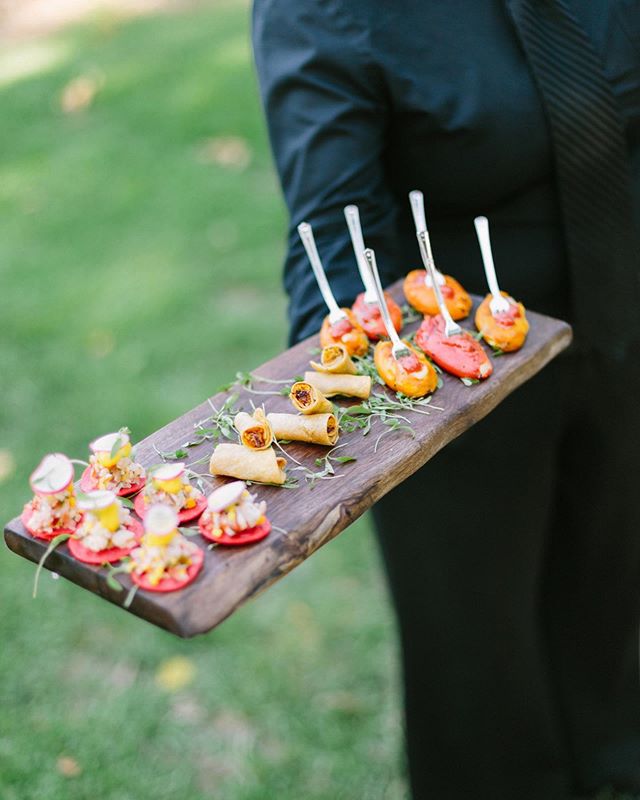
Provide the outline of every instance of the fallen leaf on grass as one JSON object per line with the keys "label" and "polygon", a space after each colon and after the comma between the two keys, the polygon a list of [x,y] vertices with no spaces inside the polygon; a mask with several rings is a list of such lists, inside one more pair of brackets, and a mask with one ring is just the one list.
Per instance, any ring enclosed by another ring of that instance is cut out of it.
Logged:
{"label": "fallen leaf on grass", "polygon": [[56,765],[58,772],[66,778],[71,778],[78,777],[82,772],[82,768],[75,759],[69,756],[60,756],[57,760]]}
{"label": "fallen leaf on grass", "polygon": [[0,449],[0,484],[12,476],[15,471],[15,460],[12,453],[8,449]]}
{"label": "fallen leaf on grass", "polygon": [[62,111],[67,114],[76,113],[86,109],[92,104],[95,97],[103,82],[98,74],[85,74],[77,77],[68,82],[64,88],[61,95],[60,103]]}
{"label": "fallen leaf on grass", "polygon": [[155,674],[155,683],[161,688],[167,691],[174,692],[182,688],[192,682],[196,673],[196,667],[190,659],[180,656],[176,656],[163,661],[158,668]]}
{"label": "fallen leaf on grass", "polygon": [[241,171],[247,168],[251,162],[253,155],[251,148],[245,139],[235,136],[223,136],[206,139],[200,142],[198,149],[198,159],[203,163],[216,164],[225,168]]}

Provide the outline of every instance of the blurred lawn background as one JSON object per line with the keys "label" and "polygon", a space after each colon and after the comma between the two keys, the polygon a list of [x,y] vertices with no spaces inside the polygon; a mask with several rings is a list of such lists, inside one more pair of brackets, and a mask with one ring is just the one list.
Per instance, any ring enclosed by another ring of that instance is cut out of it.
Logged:
{"label": "blurred lawn background", "polygon": [[[27,476],[42,454],[56,449],[85,459],[90,438],[127,424],[139,439],[201,401],[240,369],[251,369],[281,350],[285,342],[285,302],[280,283],[285,217],[273,171],[251,62],[248,4],[227,1],[128,19],[104,11],[48,34],[3,47],[0,57],[0,292],[2,401],[0,405],[0,511],[4,521],[15,515],[28,498]],[[405,798],[392,620],[369,525],[362,521],[210,635],[184,643],[46,572],[36,601],[30,598],[35,567],[0,547],[0,800],[110,800],[364,798]]]}

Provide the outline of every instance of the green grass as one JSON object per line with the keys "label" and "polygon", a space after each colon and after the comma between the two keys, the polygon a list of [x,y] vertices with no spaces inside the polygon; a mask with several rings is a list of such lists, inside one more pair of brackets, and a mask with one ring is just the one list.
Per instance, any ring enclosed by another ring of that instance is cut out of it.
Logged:
{"label": "green grass", "polygon": [[[120,23],[102,19],[54,38],[63,58],[46,71],[0,87],[0,316],[2,320],[0,446],[15,458],[15,472],[0,485],[0,516],[12,518],[28,497],[26,478],[42,453],[57,449],[83,458],[90,438],[127,423],[140,438],[204,399],[239,369],[250,369],[277,353],[285,343],[285,303],[280,282],[285,222],[251,68],[246,7],[218,4],[213,10]],[[5,800],[163,800],[176,797],[245,800],[317,798],[404,798],[392,622],[368,524],[361,522],[211,635],[183,643],[66,582],[43,575],[38,600],[30,599],[34,567],[0,547],[0,799]],[[221,136],[240,137],[252,153],[245,169],[202,163],[202,141]],[[102,85],[90,107],[72,115],[60,111],[60,95],[67,82],[86,73]],[[174,655],[189,658],[196,670],[192,681],[172,692],[155,682],[157,668]],[[56,764],[64,756],[74,759],[82,772],[66,778]]]}

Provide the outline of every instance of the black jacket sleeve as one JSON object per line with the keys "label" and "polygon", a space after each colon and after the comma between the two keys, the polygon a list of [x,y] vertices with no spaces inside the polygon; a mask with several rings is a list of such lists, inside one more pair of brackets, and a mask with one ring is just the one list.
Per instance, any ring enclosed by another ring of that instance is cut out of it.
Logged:
{"label": "black jacket sleeve", "polygon": [[364,28],[353,20],[340,2],[311,0],[255,0],[253,20],[253,45],[260,86],[275,161],[289,212],[288,247],[283,280],[289,296],[290,340],[294,342],[318,330],[326,311],[295,227],[304,219],[312,225],[321,258],[338,303],[349,306],[362,288],[342,209],[351,202],[359,205],[366,245],[375,248],[383,279],[393,274],[395,214],[393,198],[387,185],[383,167],[387,104],[383,82],[368,55]]}

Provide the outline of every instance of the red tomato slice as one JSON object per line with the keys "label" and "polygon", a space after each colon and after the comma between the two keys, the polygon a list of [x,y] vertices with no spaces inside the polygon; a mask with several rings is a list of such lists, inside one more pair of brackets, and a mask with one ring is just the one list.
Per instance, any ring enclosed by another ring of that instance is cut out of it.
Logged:
{"label": "red tomato slice", "polygon": [[[98,489],[98,484],[94,477],[90,467],[86,467],[82,474],[79,483],[80,490],[84,493]],[[122,488],[117,491],[118,496],[129,496],[139,491],[145,486],[146,481],[143,477],[141,481],[127,488]]]}
{"label": "red tomato slice", "polygon": [[474,379],[485,379],[493,372],[493,367],[489,358],[480,344],[472,335],[467,332],[449,337],[445,335],[445,324],[442,315],[426,317],[416,334],[415,341],[427,355],[431,357],[435,363],[448,372],[456,376]]}
{"label": "red tomato slice", "polygon": [[[188,509],[182,509],[178,514],[178,519],[180,523],[190,521],[200,516],[207,506],[207,500],[205,496],[200,494],[196,501],[196,505]],[[144,500],[144,494],[138,494],[135,499],[134,504],[134,509],[141,519],[145,517],[148,507]]]}
{"label": "red tomato slice", "polygon": [[206,523],[201,517],[199,524],[199,528],[203,537],[218,544],[236,546],[244,545],[256,542],[265,538],[271,532],[271,525],[269,520],[255,527],[236,534],[233,536],[223,535],[217,538],[212,535],[211,529],[211,525]]}
{"label": "red tomato slice", "polygon": [[141,576],[133,572],[130,573],[132,582],[141,588],[148,591],[155,592],[172,592],[183,588],[193,582],[201,570],[204,562],[204,552],[199,549],[193,556],[193,560],[187,571],[186,577],[181,581],[168,577],[163,579],[156,585],[151,585],[146,575]]}
{"label": "red tomato slice", "polygon": [[510,327],[514,326],[516,318],[520,317],[520,310],[517,304],[512,303],[508,310],[494,315],[494,320],[499,324],[505,327]]}
{"label": "red tomato slice", "polygon": [[[370,339],[375,340],[387,337],[387,332],[378,305],[365,302],[365,293],[362,293],[357,296],[352,308],[358,322]],[[402,327],[402,312],[400,308],[390,295],[385,292],[385,296],[390,314],[395,328],[399,333]]]}
{"label": "red tomato slice", "polygon": [[[78,540],[72,537],[67,542],[69,550],[74,557],[81,562],[91,564],[114,563],[124,558],[129,555],[133,547],[125,548],[109,548],[99,551],[94,551],[87,548]],[[136,540],[138,544],[144,533],[142,523],[132,518],[126,527],[134,533]]]}
{"label": "red tomato slice", "polygon": [[29,521],[33,513],[31,503],[27,503],[24,507],[23,511],[21,515],[21,520],[28,533],[35,538],[46,541],[50,541],[59,535],[66,534],[70,535],[74,533],[78,525],[82,520],[82,515],[76,525],[73,529],[63,528],[55,529],[50,533],[41,532],[34,529],[29,526]]}

